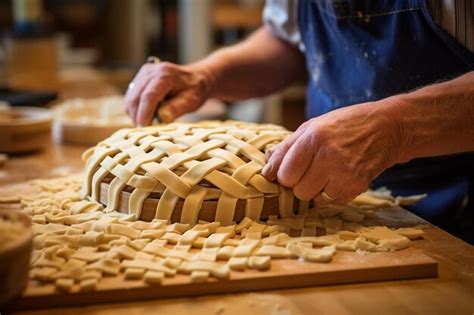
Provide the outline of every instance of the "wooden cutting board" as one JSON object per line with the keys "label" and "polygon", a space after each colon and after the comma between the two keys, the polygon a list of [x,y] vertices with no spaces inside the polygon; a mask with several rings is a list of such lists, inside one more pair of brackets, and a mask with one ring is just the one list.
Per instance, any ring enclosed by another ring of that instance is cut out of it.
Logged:
{"label": "wooden cutting board", "polygon": [[[56,291],[54,285],[40,285],[35,280],[30,280],[24,294],[10,305],[11,309],[32,309],[71,306],[80,306],[89,304],[133,301],[237,292],[244,292],[260,290],[278,289],[380,281],[438,277],[438,263],[418,249],[411,247],[406,249],[394,252],[382,252],[361,254],[356,252],[338,251],[330,263],[312,263],[289,259],[272,260],[271,269],[266,271],[247,270],[243,272],[232,271],[228,280],[217,280],[213,278],[203,283],[191,283],[189,276],[179,274],[172,278],[165,278],[161,285],[148,285],[142,280],[125,280],[122,274],[115,277],[104,277],[99,283],[95,292],[79,292],[76,287],[71,293],[63,293]],[[383,220],[388,223],[393,222],[414,225],[421,223],[414,220],[414,216],[400,208],[386,210]],[[25,188],[17,185],[11,187],[16,193],[25,192]],[[5,196],[8,190],[4,190],[1,195]],[[412,244],[416,246],[417,239]],[[13,209],[18,207],[11,204]]]}
{"label": "wooden cutting board", "polygon": [[11,305],[12,309],[30,309],[84,305],[100,303],[133,301],[237,292],[244,292],[260,290],[277,289],[366,282],[409,279],[437,277],[438,263],[416,248],[408,248],[397,252],[387,253],[371,253],[363,255],[353,252],[338,251],[331,263],[311,263],[288,259],[273,260],[271,270],[261,271],[248,270],[244,272],[232,272],[229,280],[220,280],[210,279],[204,283],[191,283],[189,276],[179,274],[173,278],[165,278],[162,285],[149,285],[140,280],[125,280],[122,274],[116,277],[105,277],[99,283],[96,291],[86,293],[75,291],[66,294],[56,291],[53,285],[40,285],[32,279],[22,297],[17,300]]}

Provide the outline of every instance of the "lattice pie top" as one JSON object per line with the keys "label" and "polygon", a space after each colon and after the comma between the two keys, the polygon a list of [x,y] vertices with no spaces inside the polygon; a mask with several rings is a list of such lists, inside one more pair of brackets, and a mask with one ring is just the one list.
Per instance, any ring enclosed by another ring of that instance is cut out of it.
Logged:
{"label": "lattice pie top", "polygon": [[[122,129],[84,153],[83,159],[87,160],[85,181],[82,193],[99,202],[100,184],[107,177],[112,177],[107,193],[107,211],[117,210],[121,191],[126,187],[132,190],[128,204],[129,212],[140,218],[144,200],[153,193],[160,195],[155,215],[157,219],[170,220],[177,203],[184,200],[180,219],[182,223],[196,224],[204,200],[217,200],[215,221],[227,226],[233,223],[237,200],[245,200],[245,216],[255,219],[260,219],[265,197],[278,197],[279,212],[282,217],[293,216],[294,198],[291,191],[267,180],[259,174],[265,163],[265,152],[284,139],[289,133],[285,128],[269,124],[265,125],[228,121],[226,122],[204,122],[193,124],[176,123],[160,126],[154,126],[136,129]],[[300,210],[308,207],[307,203],[299,202]]]}

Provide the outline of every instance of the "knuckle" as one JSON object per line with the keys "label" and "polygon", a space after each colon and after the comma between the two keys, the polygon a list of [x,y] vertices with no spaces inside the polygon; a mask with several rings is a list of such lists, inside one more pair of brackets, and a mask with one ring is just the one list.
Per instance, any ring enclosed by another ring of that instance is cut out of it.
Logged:
{"label": "knuckle", "polygon": [[330,143],[330,132],[324,127],[320,125],[314,125],[311,127],[315,138],[316,141],[317,139],[318,144],[323,145],[331,144]]}
{"label": "knuckle", "polygon": [[179,115],[181,111],[180,112],[180,107],[182,106],[175,104],[174,102],[170,102],[165,104],[167,105],[162,108],[166,108],[166,110],[170,112],[175,116]]}
{"label": "knuckle", "polygon": [[283,158],[284,148],[282,144],[278,144],[274,149],[270,158],[270,161],[274,161],[279,160]]}
{"label": "knuckle", "polygon": [[195,93],[190,93],[187,97],[187,102],[183,104],[183,106],[185,105],[191,109],[195,109],[194,108],[199,106],[201,101],[201,98]]}
{"label": "knuckle", "polygon": [[293,190],[294,195],[300,200],[304,201],[308,201],[312,199],[313,199],[314,194],[308,188],[303,186],[304,185],[296,185]]}
{"label": "knuckle", "polygon": [[337,200],[338,203],[341,204],[346,204],[350,202],[356,197],[357,197],[358,193],[351,192],[347,192],[339,198]]}
{"label": "knuckle", "polygon": [[290,188],[295,186],[295,181],[288,173],[283,170],[279,170],[277,174],[277,178],[279,183],[284,186],[286,187],[290,187]]}
{"label": "knuckle", "polygon": [[288,150],[290,146],[290,142],[289,141],[285,141],[276,146],[274,152],[273,150],[273,154],[275,154],[275,157],[282,158],[283,158],[285,154]]}
{"label": "knuckle", "polygon": [[153,92],[145,92],[141,95],[140,100],[140,102],[143,103],[150,103],[154,101],[155,97],[155,93]]}
{"label": "knuckle", "polygon": [[155,68],[153,64],[147,63],[145,63],[140,69],[137,75],[137,77],[142,76],[147,76],[153,72]]}
{"label": "knuckle", "polygon": [[300,130],[305,130],[311,127],[313,119],[309,119],[311,120],[307,120],[302,123],[297,129],[297,131]]}
{"label": "knuckle", "polygon": [[339,191],[337,197],[337,202],[340,204],[345,204],[351,201],[360,194],[364,190],[361,188],[357,184],[355,185],[347,185],[345,186],[350,186],[349,188]]}
{"label": "knuckle", "polygon": [[285,144],[284,143],[280,143],[282,144],[278,145],[274,148],[274,152],[273,153],[277,155],[279,155],[283,154],[284,148],[285,148]]}
{"label": "knuckle", "polygon": [[136,94],[134,94],[127,97],[126,98],[125,102],[126,108],[133,108],[137,106],[139,101],[139,96]]}
{"label": "knuckle", "polygon": [[156,66],[158,70],[159,71],[163,73],[168,73],[172,72],[176,69],[176,65],[173,64],[169,62],[162,62],[157,65]]}

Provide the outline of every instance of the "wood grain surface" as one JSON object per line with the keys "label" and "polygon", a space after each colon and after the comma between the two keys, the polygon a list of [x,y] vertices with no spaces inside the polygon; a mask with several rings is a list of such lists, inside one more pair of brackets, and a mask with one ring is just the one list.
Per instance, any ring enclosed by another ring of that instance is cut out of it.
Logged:
{"label": "wood grain surface", "polygon": [[374,253],[363,255],[353,252],[338,251],[331,263],[311,263],[290,259],[273,260],[271,269],[266,271],[247,270],[243,272],[231,272],[229,280],[221,280],[211,279],[203,283],[191,283],[188,275],[178,275],[174,277],[164,279],[162,285],[147,285],[141,280],[125,280],[122,274],[116,277],[105,277],[99,283],[96,291],[84,293],[76,289],[67,295],[56,291],[54,285],[40,285],[35,281],[31,281],[22,297],[11,306],[17,309],[31,309],[48,307],[77,306],[110,302],[135,301],[176,297],[196,296],[208,294],[216,294],[300,287],[319,286],[323,285],[409,279],[437,277],[437,262],[414,247],[392,253]]}
{"label": "wood grain surface", "polygon": [[[435,227],[425,229],[426,234],[422,240],[413,242],[413,247],[420,249],[438,262],[439,278],[321,286],[310,287],[302,289],[293,289],[213,295],[189,298],[160,299],[143,302],[127,302],[80,307],[48,309],[39,311],[17,312],[19,314],[98,314],[103,315],[132,314],[254,314],[290,315],[312,314],[472,314],[474,310],[474,247]],[[83,166],[80,155],[85,147],[62,146],[53,146],[46,150],[32,155],[23,155],[11,157],[0,171],[0,196],[16,194],[21,191],[21,185],[13,190],[7,189],[4,185],[39,177],[51,177],[66,173],[73,173],[81,170]],[[387,216],[387,223],[401,226],[419,223],[424,221],[405,210]]]}

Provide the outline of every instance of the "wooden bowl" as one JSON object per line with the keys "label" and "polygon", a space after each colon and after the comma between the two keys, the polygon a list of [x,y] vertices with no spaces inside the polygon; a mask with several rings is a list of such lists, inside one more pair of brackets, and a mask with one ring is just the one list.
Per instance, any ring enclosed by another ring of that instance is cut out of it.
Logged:
{"label": "wooden bowl", "polygon": [[133,127],[133,123],[124,111],[124,101],[122,96],[108,96],[106,97],[87,99],[72,99],[58,105],[54,109],[55,113],[54,134],[54,139],[61,143],[67,143],[79,145],[95,145],[102,140],[110,136],[116,131],[120,129]]}
{"label": "wooden bowl", "polygon": [[2,210],[0,212],[0,217],[8,220],[20,222],[25,226],[24,233],[2,248],[0,248],[0,305],[4,305],[22,293],[26,286],[28,279],[31,252],[32,250],[33,232],[31,226],[30,220],[28,216],[20,212],[12,210]]}
{"label": "wooden bowl", "polygon": [[39,150],[43,149],[51,144],[51,134],[52,116],[49,110],[43,108],[31,107],[24,107],[22,106],[0,111],[0,152],[7,153],[21,153]]}

